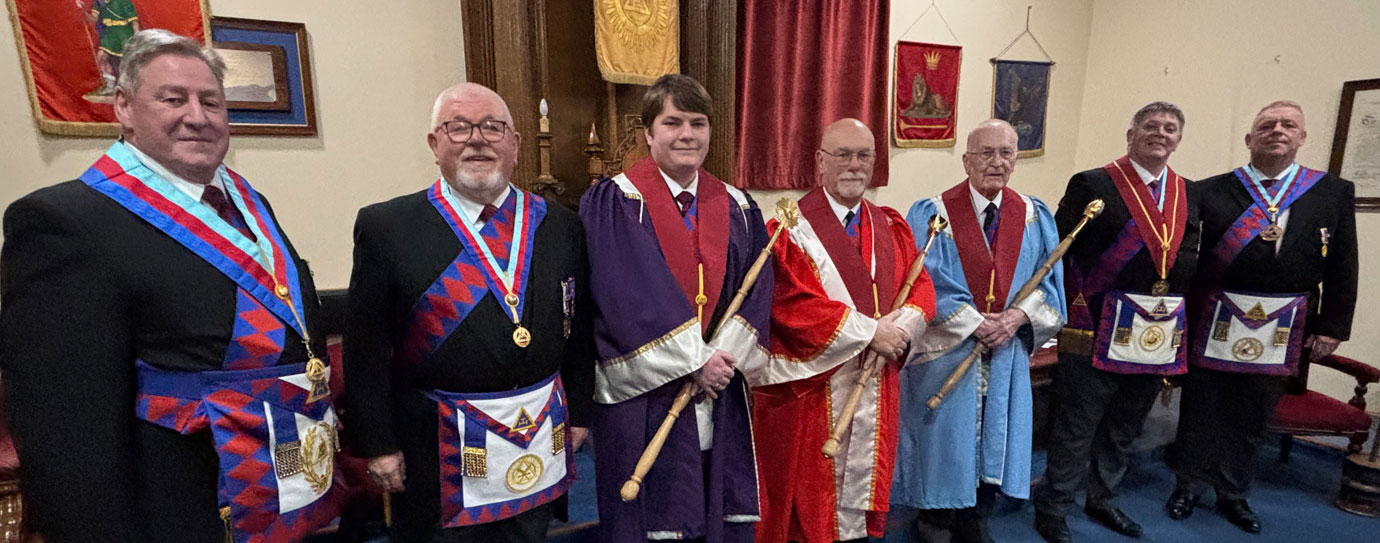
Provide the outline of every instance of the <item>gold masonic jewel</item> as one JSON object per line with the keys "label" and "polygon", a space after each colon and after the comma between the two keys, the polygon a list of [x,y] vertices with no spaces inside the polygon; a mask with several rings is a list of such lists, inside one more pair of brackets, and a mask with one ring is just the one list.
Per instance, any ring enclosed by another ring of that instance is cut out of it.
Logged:
{"label": "gold masonic jewel", "polygon": [[1264,346],[1260,340],[1253,338],[1243,338],[1234,343],[1232,350],[1233,356],[1238,360],[1248,362],[1256,360],[1263,354]]}
{"label": "gold masonic jewel", "polygon": [[1159,349],[1165,342],[1166,336],[1161,326],[1150,326],[1143,331],[1139,338],[1139,343],[1142,349],[1148,352],[1153,352]]}
{"label": "gold masonic jewel", "polygon": [[330,484],[333,471],[334,446],[335,440],[333,439],[334,427],[326,422],[320,422],[306,430],[301,442],[301,464],[304,477],[314,492],[320,494],[326,491]]}
{"label": "gold masonic jewel", "polygon": [[508,489],[515,493],[521,493],[527,491],[537,484],[543,473],[544,467],[540,459],[536,455],[528,454],[520,457],[510,465],[505,474],[505,483]]}

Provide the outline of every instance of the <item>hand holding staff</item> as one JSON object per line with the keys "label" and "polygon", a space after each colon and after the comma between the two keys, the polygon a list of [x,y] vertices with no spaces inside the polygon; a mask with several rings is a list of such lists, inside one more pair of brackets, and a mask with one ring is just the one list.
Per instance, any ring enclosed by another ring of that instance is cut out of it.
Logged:
{"label": "hand holding staff", "polygon": [[[838,453],[842,436],[851,423],[862,393],[866,386],[879,371],[882,365],[876,352],[867,351],[864,356],[861,371],[839,417],[832,428],[830,436],[820,451],[827,457],[832,458]],[[892,311],[896,311],[905,305],[913,285],[923,270],[926,257],[931,246],[936,237],[948,224],[945,218],[935,214],[929,221],[926,241],[921,251],[910,267],[905,281],[894,299]]]}
{"label": "hand holding staff", "polygon": [[[1055,248],[1040,268],[1020,289],[1014,299],[1018,304],[1037,290],[1041,281],[1051,272],[1053,265],[1061,259],[1085,224],[1104,210],[1104,202],[1100,198],[1087,203],[1082,217],[1075,227]],[[989,348],[980,341],[970,354],[965,358],[960,363],[944,382],[939,391],[925,403],[930,410],[935,410],[967,371]]]}
{"label": "hand holding staff", "polygon": [[[631,501],[638,496],[643,479],[656,460],[675,421],[690,401],[695,391],[694,381],[688,379],[676,396],[665,418],[649,442],[641,455],[633,473],[620,489],[620,495],[623,501]],[[779,235],[795,226],[799,218],[799,212],[796,202],[787,198],[782,198],[777,203],[777,214],[778,226],[746,274],[741,285],[726,310],[722,319],[711,333],[708,340],[712,342],[725,323],[731,320],[744,301],[770,255]]]}

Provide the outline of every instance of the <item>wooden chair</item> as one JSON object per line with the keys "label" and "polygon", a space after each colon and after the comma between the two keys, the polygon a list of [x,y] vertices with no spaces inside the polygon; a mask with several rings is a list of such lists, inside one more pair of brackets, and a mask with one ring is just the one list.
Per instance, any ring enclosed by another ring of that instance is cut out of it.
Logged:
{"label": "wooden chair", "polygon": [[1367,440],[1372,422],[1366,411],[1366,394],[1368,385],[1380,381],[1380,369],[1357,360],[1333,354],[1311,363],[1339,371],[1353,377],[1357,382],[1353,397],[1347,403],[1306,388],[1310,363],[1301,360],[1299,374],[1291,382],[1291,391],[1282,398],[1274,412],[1268,428],[1270,432],[1281,433],[1280,462],[1288,462],[1294,436],[1342,436],[1351,438],[1347,449],[1349,454],[1360,452]]}

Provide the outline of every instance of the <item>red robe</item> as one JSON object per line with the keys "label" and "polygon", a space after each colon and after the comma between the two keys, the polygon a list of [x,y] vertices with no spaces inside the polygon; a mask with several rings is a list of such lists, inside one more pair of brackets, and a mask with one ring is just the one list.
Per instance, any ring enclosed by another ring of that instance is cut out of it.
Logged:
{"label": "red robe", "polygon": [[[898,429],[899,363],[886,363],[880,377],[865,389],[849,432],[845,433],[838,456],[829,460],[820,451],[860,372],[860,361],[876,329],[877,317],[887,315],[918,251],[909,227],[897,211],[863,201],[855,236],[850,236],[832,210],[821,188],[800,199],[802,221],[788,235],[781,235],[774,248],[775,270],[771,332],[771,357],[766,365],[748,376],[754,387],[753,427],[759,465],[762,518],[756,533],[758,542],[829,542],[884,534]],[[896,322],[917,340],[935,309],[934,291],[927,273],[920,274]]]}

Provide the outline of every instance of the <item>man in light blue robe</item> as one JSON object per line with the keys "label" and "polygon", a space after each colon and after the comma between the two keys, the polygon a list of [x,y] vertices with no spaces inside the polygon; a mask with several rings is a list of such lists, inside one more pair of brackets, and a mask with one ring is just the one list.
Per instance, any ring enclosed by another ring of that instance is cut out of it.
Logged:
{"label": "man in light blue robe", "polygon": [[[934,243],[924,264],[934,281],[938,309],[926,334],[912,345],[910,365],[901,372],[901,424],[891,503],[924,510],[952,510],[951,542],[990,542],[986,521],[998,492],[1024,500],[1029,495],[1032,419],[1029,359],[1034,350],[1056,334],[1066,319],[1061,265],[1056,264],[1031,296],[1019,301],[1014,296],[1036,272],[1059,242],[1052,214],[1044,203],[1006,187],[1016,161],[1017,135],[1005,121],[991,120],[981,124],[969,134],[963,161],[968,178],[937,197],[915,203],[906,218],[914,231],[922,232],[933,215],[948,219],[949,227]],[[924,405],[966,356],[981,342],[991,348],[989,355],[974,363],[935,411]]]}

